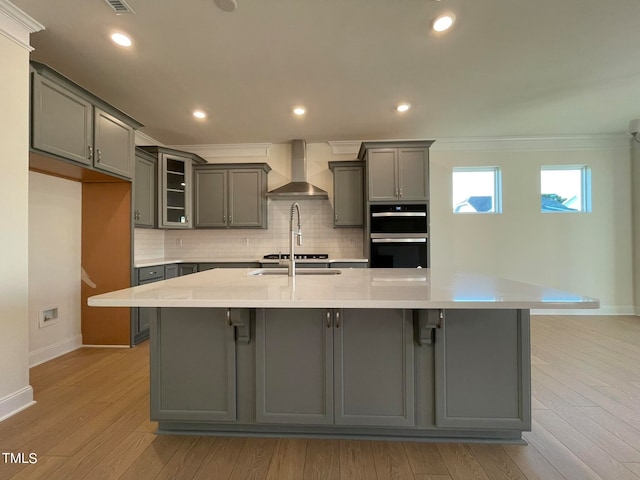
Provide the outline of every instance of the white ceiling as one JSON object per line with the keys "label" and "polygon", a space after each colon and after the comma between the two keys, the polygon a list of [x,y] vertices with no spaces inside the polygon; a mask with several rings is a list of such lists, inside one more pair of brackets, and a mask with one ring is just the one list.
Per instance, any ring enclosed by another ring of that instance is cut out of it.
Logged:
{"label": "white ceiling", "polygon": [[[222,12],[212,0],[127,0],[137,14],[117,16],[104,0],[12,0],[14,4],[46,26],[46,30],[32,35],[33,59],[47,64],[146,125],[142,131],[164,144],[179,145],[267,142],[280,143],[299,137],[309,141],[410,138],[414,139],[476,137],[604,134],[625,132],[631,119],[640,117],[640,0],[239,0],[236,12]],[[438,12],[453,11],[458,19],[450,33],[435,35],[429,25]],[[128,51],[114,45],[108,35],[117,29],[131,35],[135,44]],[[300,103],[308,108],[305,118],[295,118],[290,109]],[[398,114],[393,107],[404,100],[414,107],[406,114]],[[197,107],[210,114],[206,121],[196,121],[190,114]]]}

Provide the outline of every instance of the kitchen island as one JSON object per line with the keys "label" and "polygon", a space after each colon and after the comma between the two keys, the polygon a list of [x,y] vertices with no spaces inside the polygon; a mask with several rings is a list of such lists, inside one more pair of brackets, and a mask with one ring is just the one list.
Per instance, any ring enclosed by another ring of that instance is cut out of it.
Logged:
{"label": "kitchen island", "polygon": [[283,269],[226,269],[208,271],[89,298],[89,306],[128,306],[160,309],[151,326],[151,419],[159,422],[159,433],[199,433],[253,435],[298,435],[352,438],[407,438],[518,442],[531,425],[530,384],[529,309],[596,308],[600,305],[595,299],[528,284],[474,274],[440,272],[429,269],[298,269],[296,277],[288,277]]}

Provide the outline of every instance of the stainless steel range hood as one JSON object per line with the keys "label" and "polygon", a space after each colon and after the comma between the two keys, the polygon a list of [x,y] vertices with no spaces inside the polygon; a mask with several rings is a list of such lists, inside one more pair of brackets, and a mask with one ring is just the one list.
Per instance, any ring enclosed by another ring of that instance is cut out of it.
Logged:
{"label": "stainless steel range hood", "polygon": [[268,197],[275,200],[310,199],[328,199],[328,195],[326,191],[308,182],[307,181],[307,171],[306,144],[305,140],[296,139],[292,141],[291,176],[291,182],[273,190],[267,193]]}

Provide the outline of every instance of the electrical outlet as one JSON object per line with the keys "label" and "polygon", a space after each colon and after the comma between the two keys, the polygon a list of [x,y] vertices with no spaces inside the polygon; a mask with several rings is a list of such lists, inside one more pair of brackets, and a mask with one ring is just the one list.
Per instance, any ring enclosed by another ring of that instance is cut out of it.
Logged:
{"label": "electrical outlet", "polygon": [[39,319],[39,328],[43,328],[53,324],[58,323],[58,307],[51,307],[40,312]]}

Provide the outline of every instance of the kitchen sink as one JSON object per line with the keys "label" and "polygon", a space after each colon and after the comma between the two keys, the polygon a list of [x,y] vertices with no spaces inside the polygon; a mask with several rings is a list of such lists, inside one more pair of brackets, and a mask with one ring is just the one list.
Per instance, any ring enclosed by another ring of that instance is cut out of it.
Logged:
{"label": "kitchen sink", "polygon": [[[319,268],[308,268],[306,269],[302,268],[294,270],[296,275],[336,275],[341,274],[341,270],[337,269]],[[260,269],[249,272],[247,276],[277,275],[282,276],[288,276],[288,268],[273,268],[271,269]]]}

